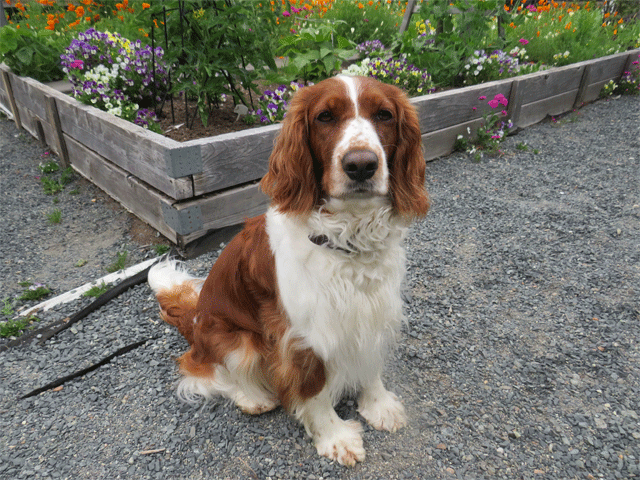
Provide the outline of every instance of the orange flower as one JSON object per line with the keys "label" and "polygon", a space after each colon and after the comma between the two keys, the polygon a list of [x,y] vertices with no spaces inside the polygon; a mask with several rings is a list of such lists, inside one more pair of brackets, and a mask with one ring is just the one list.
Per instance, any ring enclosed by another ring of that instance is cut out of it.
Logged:
{"label": "orange flower", "polygon": [[98,22],[100,18],[100,16],[101,15],[98,14],[94,15],[93,20],[94,22]]}
{"label": "orange flower", "polygon": [[118,11],[123,9],[123,5],[122,3],[118,3],[114,6],[116,6],[116,8]]}
{"label": "orange flower", "polygon": [[540,35],[540,31],[537,31],[536,36],[539,37]]}
{"label": "orange flower", "polygon": [[85,5],[88,6],[92,3],[92,0],[82,0],[79,2]]}
{"label": "orange flower", "polygon": [[569,22],[564,28],[567,30],[569,30],[571,28],[572,22]]}
{"label": "orange flower", "polygon": [[84,16],[84,9],[82,6],[78,6],[75,10],[75,12],[78,18]]}
{"label": "orange flower", "polygon": [[371,0],[369,0],[368,5],[371,6],[373,5],[373,1]]}
{"label": "orange flower", "polygon": [[151,5],[148,3],[142,3],[142,6],[143,10],[149,8],[150,8]]}
{"label": "orange flower", "polygon": [[505,4],[504,6],[504,10],[507,12],[511,11],[510,10],[510,7]]}
{"label": "orange flower", "polygon": [[358,7],[359,9],[363,9],[364,7],[365,6],[361,3],[358,3]]}
{"label": "orange flower", "polygon": [[69,3],[67,9],[67,11],[75,11],[75,6],[73,4]]}
{"label": "orange flower", "polygon": [[91,21],[91,17],[85,17],[85,22],[90,23]]}
{"label": "orange flower", "polygon": [[622,18],[621,19],[620,18],[618,22],[616,23],[621,24],[624,22],[624,19]]}
{"label": "orange flower", "polygon": [[605,18],[609,18],[610,14],[609,12],[608,12],[604,14],[604,18],[607,19]]}

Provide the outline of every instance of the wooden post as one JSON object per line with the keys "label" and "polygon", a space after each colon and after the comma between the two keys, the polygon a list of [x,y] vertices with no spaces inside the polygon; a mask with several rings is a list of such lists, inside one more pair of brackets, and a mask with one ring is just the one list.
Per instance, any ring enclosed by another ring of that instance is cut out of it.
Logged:
{"label": "wooden post", "polygon": [[587,64],[584,69],[574,103],[573,108],[574,110],[581,107],[584,100],[586,90],[590,83],[591,74],[592,70],[592,64]]}
{"label": "wooden post", "polygon": [[55,147],[60,160],[61,167],[66,168],[70,166],[70,162],[66,142],[64,138],[55,98],[50,95],[45,95],[45,107],[49,124],[53,127]]}
{"label": "wooden post", "polygon": [[522,100],[524,91],[523,84],[524,80],[515,78],[511,85],[511,88],[507,112],[507,115],[513,124],[511,131],[517,130],[518,126],[522,104]]}
{"label": "wooden post", "polygon": [[408,0],[407,6],[401,24],[399,32],[402,35],[407,29],[416,4],[416,0]]}
{"label": "wooden post", "polygon": [[0,2],[0,27],[1,27],[7,24],[6,15],[4,8],[4,2]]}
{"label": "wooden post", "polygon": [[22,128],[20,117],[16,102],[14,97],[10,79],[9,72],[3,69],[1,72],[2,79],[11,109],[14,118],[13,119],[15,123],[18,128]]}

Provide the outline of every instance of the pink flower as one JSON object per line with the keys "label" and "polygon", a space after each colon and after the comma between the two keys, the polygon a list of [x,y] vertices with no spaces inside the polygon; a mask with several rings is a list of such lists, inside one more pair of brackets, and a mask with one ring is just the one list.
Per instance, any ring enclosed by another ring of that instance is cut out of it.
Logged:
{"label": "pink flower", "polygon": [[70,65],[71,68],[75,68],[82,69],[84,64],[85,63],[81,60],[74,60]]}
{"label": "pink flower", "polygon": [[285,17],[289,17],[290,15],[291,14],[287,11],[285,11],[281,14]]}
{"label": "pink flower", "polygon": [[506,116],[508,113],[506,110],[502,110],[501,113]]}
{"label": "pink flower", "polygon": [[502,94],[497,94],[494,98],[495,101],[497,101],[504,106],[506,106],[508,105],[508,101],[504,95]]}
{"label": "pink flower", "polygon": [[497,100],[496,99],[489,101],[488,104],[491,108],[497,108],[500,104],[501,103]]}
{"label": "pink flower", "polygon": [[523,38],[522,37],[519,41],[522,45],[526,45],[530,42],[527,39]]}
{"label": "pink flower", "polygon": [[478,97],[478,100],[485,100],[486,98],[487,97],[483,95],[483,96]]}
{"label": "pink flower", "polygon": [[477,110],[477,108],[478,107],[474,106],[472,108],[473,111]]}

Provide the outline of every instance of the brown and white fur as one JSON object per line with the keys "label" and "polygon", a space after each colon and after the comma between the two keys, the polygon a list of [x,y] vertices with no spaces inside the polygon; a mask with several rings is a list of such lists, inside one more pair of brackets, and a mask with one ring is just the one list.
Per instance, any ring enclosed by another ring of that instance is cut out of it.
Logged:
{"label": "brown and white fur", "polygon": [[182,377],[178,393],[187,400],[221,395],[230,399],[244,412],[257,415],[281,405],[302,422],[320,454],[349,466],[365,459],[360,423],[355,420],[341,420],[333,407],[345,391],[359,392],[358,411],[376,429],[395,431],[407,423],[404,407],[396,396],[385,389],[382,380],[383,366],[403,321],[401,291],[405,270],[403,239],[411,220],[426,213],[430,205],[424,186],[425,169],[417,114],[400,89],[367,78],[339,76],[302,89],[295,95],[270,158],[269,169],[260,186],[273,202],[265,215],[247,220],[245,227],[222,252],[205,281],[189,275],[177,261],[166,261],[152,268],[148,280],[160,303],[162,319],[177,327],[191,347],[178,361]]}

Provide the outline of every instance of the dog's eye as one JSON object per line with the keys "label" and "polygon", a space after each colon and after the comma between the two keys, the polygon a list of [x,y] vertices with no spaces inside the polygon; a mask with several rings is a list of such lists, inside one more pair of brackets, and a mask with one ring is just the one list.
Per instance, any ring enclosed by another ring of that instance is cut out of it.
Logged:
{"label": "dog's eye", "polygon": [[330,111],[326,110],[324,111],[323,111],[317,116],[317,120],[323,123],[327,123],[332,121],[333,120],[333,116]]}
{"label": "dog's eye", "polygon": [[389,121],[389,120],[393,119],[393,115],[390,111],[385,109],[380,109],[375,115],[375,119],[379,121]]}

